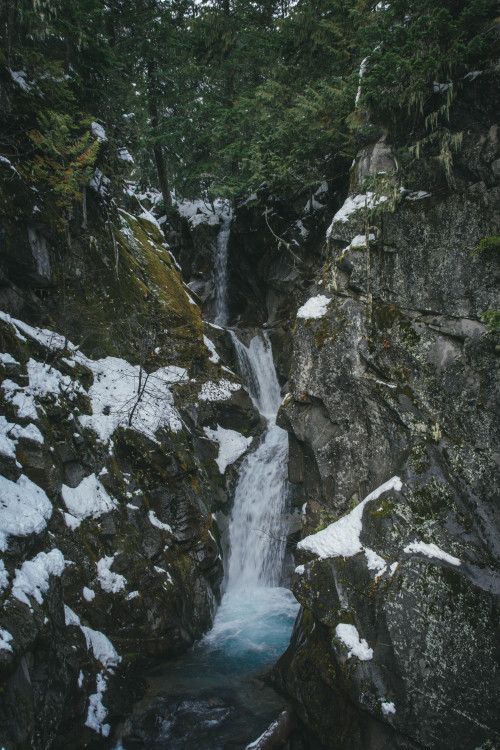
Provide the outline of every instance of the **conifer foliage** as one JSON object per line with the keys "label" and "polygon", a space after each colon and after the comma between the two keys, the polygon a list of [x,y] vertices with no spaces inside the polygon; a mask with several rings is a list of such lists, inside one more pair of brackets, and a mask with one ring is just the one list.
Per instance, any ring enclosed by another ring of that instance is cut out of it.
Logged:
{"label": "conifer foliage", "polygon": [[[353,131],[387,128],[400,143],[415,149],[438,148],[446,168],[460,139],[450,125],[450,114],[463,85],[498,53],[495,4],[487,0],[389,0],[383,3],[366,0],[97,0],[0,0],[0,58],[2,91],[0,152],[26,180],[33,180],[50,214],[58,211],[61,228],[95,169],[117,171],[116,151],[126,146],[135,158],[135,181],[160,187],[166,209],[170,210],[172,190],[180,196],[247,196],[265,183],[267,190],[284,195],[311,190],[327,178],[333,162],[349,164],[353,154]],[[108,139],[106,149],[91,128],[93,120],[103,124]],[[11,176],[2,161],[6,180]]]}

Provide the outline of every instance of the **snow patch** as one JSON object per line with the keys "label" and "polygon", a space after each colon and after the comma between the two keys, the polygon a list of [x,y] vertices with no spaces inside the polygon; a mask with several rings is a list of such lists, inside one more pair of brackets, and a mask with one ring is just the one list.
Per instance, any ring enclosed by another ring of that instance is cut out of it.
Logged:
{"label": "snow patch", "polygon": [[106,196],[108,191],[107,187],[110,183],[110,179],[104,175],[100,169],[96,168],[94,171],[93,175],[89,182],[89,186],[102,196]]}
{"label": "snow patch", "polygon": [[306,238],[308,236],[309,232],[308,230],[303,223],[301,219],[300,219],[295,222],[295,225],[299,231],[302,238]]}
{"label": "snow patch", "polygon": [[396,713],[396,709],[393,701],[389,702],[385,701],[381,703],[381,709],[383,714],[385,715],[394,714]]}
{"label": "snow patch", "polygon": [[200,224],[206,224],[210,226],[215,226],[219,224],[221,215],[223,215],[225,207],[225,202],[221,200],[215,200],[214,205],[215,211],[201,200],[190,201],[188,200],[181,200],[177,205],[180,215],[188,219],[191,228],[194,228]]}
{"label": "snow patch", "polygon": [[245,750],[258,750],[262,748],[267,746],[267,742],[271,739],[273,735],[276,731],[279,725],[279,720],[276,720],[269,725],[269,726],[257,739],[246,746]]}
{"label": "snow patch", "polygon": [[94,600],[95,596],[95,592],[91,589],[85,586],[82,591],[84,599],[88,602],[90,602]]}
{"label": "snow patch", "polygon": [[[83,427],[88,427],[94,431],[102,442],[106,443],[118,426],[129,427],[144,434],[154,440],[156,431],[161,427],[167,427],[176,433],[182,426],[179,414],[175,408],[170,388],[173,383],[187,381],[187,371],[183,368],[172,366],[162,368],[148,375],[141,374],[139,366],[132,365],[122,359],[110,357],[96,361],[86,360],[85,364],[91,369],[94,375],[94,382],[88,392],[92,405],[93,415],[80,415],[79,420]],[[140,400],[138,393],[141,378],[141,395]]]}
{"label": "snow patch", "polygon": [[161,522],[155,515],[154,511],[150,510],[149,513],[149,520],[152,525],[159,529],[164,530],[170,533],[173,533],[170,525],[166,523]]}
{"label": "snow patch", "polygon": [[13,404],[17,410],[17,416],[22,419],[38,419],[38,414],[35,402],[32,395],[27,392],[27,388],[22,387],[10,380],[4,380],[2,384],[2,389],[4,390],[6,400]]}
{"label": "snow patch", "polygon": [[148,211],[142,207],[143,209],[142,213],[137,217],[143,219],[153,224],[162,234],[162,230],[160,225],[157,220],[152,213]]}
{"label": "snow patch", "polygon": [[[51,331],[31,327],[5,313],[0,312],[0,319],[14,326],[16,332],[22,331],[45,347],[54,350],[66,349],[74,357],[64,360],[71,366],[78,362],[92,370],[94,381],[88,393],[92,403],[93,414],[80,416],[81,425],[94,430],[102,442],[106,442],[118,426],[127,426],[153,439],[159,427],[167,427],[174,431],[180,430],[182,426],[179,414],[175,408],[170,388],[175,382],[187,381],[187,371],[183,368],[172,366],[162,368],[148,375],[140,372],[140,368],[118,358],[110,357],[94,361],[77,352],[77,348],[63,337]],[[34,398],[51,394],[58,400],[61,394],[72,399],[79,392],[84,393],[82,386],[54,368],[31,359],[27,364],[30,384],[24,388],[9,380],[5,380],[2,385],[6,398],[17,407],[19,417],[37,419],[37,410]]]}
{"label": "snow patch", "polygon": [[200,400],[209,401],[227,400],[231,397],[231,393],[241,389],[241,385],[225,379],[223,379],[218,382],[208,381],[203,384],[198,396]]}
{"label": "snow patch", "polygon": [[221,360],[216,350],[214,343],[204,334],[203,339],[204,343],[211,353],[209,360],[214,363],[217,363]]}
{"label": "snow patch", "polygon": [[[63,484],[61,490],[64,502],[71,515],[70,519],[66,518],[66,523],[74,529],[82,520],[89,517],[93,518],[97,518],[117,507],[117,502],[109,496],[105,489],[94,473],[82,480],[80,484],[75,488],[71,488]],[[71,519],[71,517],[78,519],[78,523],[75,524]]]}
{"label": "snow patch", "polygon": [[382,385],[393,389],[397,388],[397,385],[395,384],[388,383],[384,381],[382,381],[378,379],[374,379],[374,382],[380,385]]}
{"label": "snow patch", "polygon": [[434,93],[441,93],[445,92],[451,88],[453,88],[453,82],[441,83],[434,81],[433,84],[433,89]]}
{"label": "snow patch", "polygon": [[359,80],[357,93],[355,99],[355,106],[357,106],[361,97],[361,85],[362,79],[366,70],[367,64],[370,56],[366,56],[366,57],[362,59],[359,70],[358,77],[359,75]]}
{"label": "snow patch", "polygon": [[102,589],[108,593],[117,593],[125,588],[126,580],[124,576],[113,572],[110,569],[114,559],[114,556],[105,556],[96,563],[98,572],[98,578]]}
{"label": "snow patch", "polygon": [[84,391],[78,382],[73,382],[69,375],[63,375],[53,366],[30,359],[27,364],[27,368],[29,379],[29,393],[37,397],[43,397],[49,394],[55,395],[57,401],[62,392],[70,397],[74,397],[75,391]]}
{"label": "snow patch", "polygon": [[354,656],[363,661],[371,660],[373,657],[373,651],[368,645],[365,639],[360,639],[359,634],[355,626],[341,623],[336,626],[336,635],[349,650],[348,657]]}
{"label": "snow patch", "polygon": [[219,452],[216,460],[220,473],[224,475],[227,466],[235,462],[247,450],[253,439],[252,437],[246,437],[234,430],[222,428],[219,424],[215,430],[208,427],[204,427],[204,431],[208,438],[219,444]]}
{"label": "snow patch", "polygon": [[27,364],[27,368],[29,379],[29,385],[24,387],[20,386],[9,380],[3,382],[2,387],[8,400],[18,407],[18,417],[36,419],[38,415],[34,398],[46,397],[50,393],[53,397],[58,404],[61,393],[71,399],[76,398],[76,394],[84,391],[79,383],[74,381],[68,376],[63,375],[53,366],[30,359]]}
{"label": "snow patch", "polygon": [[8,353],[0,353],[0,363],[5,364],[19,364],[19,362],[12,357],[13,356]]}
{"label": "snow patch", "polygon": [[0,550],[5,551],[8,546],[7,540],[9,535],[16,536],[26,536],[30,534],[39,533],[46,527],[46,522],[52,515],[52,505],[44,491],[25,476],[21,475],[15,483],[0,475]]}
{"label": "snow patch", "polygon": [[31,92],[31,87],[26,81],[26,72],[22,70],[14,71],[9,68],[9,71],[14,82],[18,84],[23,91],[27,92]]}
{"label": "snow patch", "polygon": [[14,172],[16,175],[20,177],[20,173],[18,171],[11,162],[11,161],[4,156],[0,155],[0,164],[3,164],[10,168],[10,170]]}
{"label": "snow patch", "polygon": [[102,702],[103,697],[107,687],[106,683],[107,679],[103,671],[97,675],[96,684],[96,693],[90,696],[87,717],[85,725],[92,729],[97,733],[105,737],[109,737],[110,725],[103,723],[107,715],[107,711]]}
{"label": "snow patch", "polygon": [[378,205],[387,201],[389,197],[381,195],[377,197],[371,190],[366,193],[348,197],[341,208],[334,216],[332,222],[327,231],[326,236],[329,239],[334,229],[334,225],[339,222],[344,223],[348,221],[350,216],[357,211],[363,209],[371,209]]}
{"label": "snow patch", "polygon": [[25,427],[22,427],[18,425],[15,425],[13,431],[14,436],[18,439],[25,439],[42,444],[44,443],[44,438],[42,434],[38,428],[34,424],[30,424]]}
{"label": "snow patch", "polygon": [[16,335],[22,340],[27,340],[19,333],[21,331],[31,338],[39,343],[46,348],[55,351],[62,350],[66,348],[69,352],[76,351],[77,347],[70,342],[63,336],[52,331],[31,326],[18,319],[13,318],[8,314],[0,311],[0,319],[14,327],[16,331]]}
{"label": "snow patch", "polygon": [[92,122],[91,127],[92,132],[96,137],[99,142],[105,142],[108,140],[103,126],[96,122]]}
{"label": "snow patch", "polygon": [[367,566],[369,570],[376,571],[375,579],[379,578],[387,569],[387,565],[385,560],[381,557],[374,551],[366,547],[365,546],[364,551],[367,561]]}
{"label": "snow patch", "polygon": [[80,627],[80,619],[72,609],[64,603],[65,623],[66,626],[76,626]]}
{"label": "snow patch", "polygon": [[401,491],[402,483],[399,477],[395,476],[372,492],[348,514],[321,531],[306,537],[298,543],[297,547],[311,552],[322,559],[339,556],[346,557],[354,556],[363,550],[360,540],[360,535],[362,528],[362,517],[365,505],[369,502],[376,499],[386,492],[392,490]]}
{"label": "snow patch", "polygon": [[85,637],[88,651],[91,648],[95,657],[106,669],[117,665],[122,660],[113,645],[104,633],[83,625],[79,625]]}
{"label": "snow patch", "polygon": [[9,576],[8,572],[5,567],[4,561],[0,559],[0,593],[8,587],[8,582]]}
{"label": "snow patch", "polygon": [[[348,246],[344,249],[344,253],[345,252],[351,249],[358,248],[365,248],[367,243],[367,235],[358,235],[353,238]],[[372,233],[368,233],[368,242],[375,241],[375,235]]]}
{"label": "snow patch", "polygon": [[31,606],[28,596],[33,597],[39,604],[43,603],[42,593],[45,593],[49,587],[49,579],[51,575],[57,576],[61,576],[65,566],[65,561],[63,555],[60,550],[54,549],[47,553],[41,552],[36,557],[29,561],[24,562],[21,569],[16,569],[16,573],[12,588],[12,595],[26,605]]}
{"label": "snow patch", "polygon": [[423,190],[418,190],[420,191],[416,191],[412,192],[405,196],[405,199],[408,200],[412,201],[421,200],[426,198],[431,197],[432,194]]}
{"label": "snow patch", "polygon": [[118,152],[118,158],[122,160],[123,161],[128,162],[132,164],[134,163],[134,159],[126,148],[120,148]]}
{"label": "snow patch", "polygon": [[323,317],[326,313],[331,299],[323,295],[318,295],[312,298],[311,298],[297,310],[297,318],[308,319],[315,319]]}
{"label": "snow patch", "polygon": [[122,660],[113,645],[104,633],[95,630],[87,626],[81,625],[80,617],[68,606],[64,604],[65,622],[66,626],[75,626],[79,627],[84,635],[86,642],[87,650],[92,650],[95,657],[106,668],[110,668],[117,665]]}
{"label": "snow patch", "polygon": [[419,541],[421,542],[414,542],[406,546],[403,551],[408,554],[415,553],[419,553],[431,558],[439,559],[455,566],[461,565],[461,560],[445,552],[433,543],[426,543]]}
{"label": "snow patch", "polygon": [[0,650],[4,650],[12,652],[14,651],[10,645],[10,641],[12,641],[12,636],[7,630],[0,628]]}
{"label": "snow patch", "polygon": [[463,78],[465,80],[469,80],[473,81],[474,80],[479,76],[483,74],[483,71],[471,71],[464,75]]}

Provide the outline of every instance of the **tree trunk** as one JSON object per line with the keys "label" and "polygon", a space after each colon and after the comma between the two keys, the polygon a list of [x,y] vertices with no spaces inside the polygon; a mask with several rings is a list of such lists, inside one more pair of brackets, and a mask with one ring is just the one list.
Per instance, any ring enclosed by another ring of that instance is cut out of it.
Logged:
{"label": "tree trunk", "polygon": [[[162,147],[159,142],[155,142],[153,147],[154,159],[161,191],[164,203],[166,209],[172,206],[172,200],[169,187],[166,162]],[[154,63],[149,63],[147,68],[148,76],[148,105],[153,133],[157,136],[159,125],[159,117],[157,104],[155,95],[156,93],[155,88]]]}
{"label": "tree trunk", "polygon": [[170,192],[165,159],[161,145],[158,143],[154,145],[154,157],[161,191],[165,207],[168,208],[172,206],[172,200]]}

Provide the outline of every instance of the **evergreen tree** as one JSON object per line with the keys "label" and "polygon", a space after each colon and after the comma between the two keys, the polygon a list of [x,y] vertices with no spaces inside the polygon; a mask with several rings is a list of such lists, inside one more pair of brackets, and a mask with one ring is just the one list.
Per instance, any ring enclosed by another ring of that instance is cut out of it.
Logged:
{"label": "evergreen tree", "polygon": [[300,0],[293,8],[281,16],[273,8],[271,58],[265,75],[256,78],[251,85],[239,90],[230,110],[223,113],[217,133],[221,133],[222,155],[239,166],[225,180],[224,185],[230,193],[253,191],[264,181],[272,192],[307,189],[324,181],[327,164],[334,154],[349,152],[350,137],[345,121],[354,101],[351,58],[356,48],[357,25],[363,15],[363,4],[356,0]]}
{"label": "evergreen tree", "polygon": [[372,121],[390,128],[393,135],[405,143],[410,132],[417,133],[422,139],[427,134],[439,131],[444,134],[449,119],[450,107],[460,90],[468,73],[484,65],[492,51],[493,5],[487,0],[447,0],[438,4],[431,0],[391,0],[391,3],[381,3],[371,15],[371,22],[362,31],[362,43],[367,64],[363,79],[361,105],[369,111]]}
{"label": "evergreen tree", "polygon": [[[136,159],[136,179],[160,186],[166,208],[170,207],[172,187],[182,196],[246,196],[265,183],[271,192],[309,191],[325,179],[333,161],[353,158],[352,128],[367,128],[367,123],[390,128],[392,137],[417,149],[431,144],[448,164],[460,137],[449,127],[450,108],[472,69],[480,67],[492,53],[494,8],[490,0],[392,0],[386,3],[363,0],[201,0],[0,0],[0,61],[3,78],[14,92],[3,109],[3,150],[48,190],[60,180],[62,193],[78,195],[77,185],[87,178],[99,151],[89,128],[92,119],[104,122],[110,145],[108,169],[118,169],[112,146],[128,146]],[[358,97],[360,63],[364,59],[364,72]]]}

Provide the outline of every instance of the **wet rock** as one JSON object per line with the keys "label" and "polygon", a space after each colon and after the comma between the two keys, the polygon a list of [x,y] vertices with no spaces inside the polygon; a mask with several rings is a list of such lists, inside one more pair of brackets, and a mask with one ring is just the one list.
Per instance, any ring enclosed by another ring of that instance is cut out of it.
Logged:
{"label": "wet rock", "polygon": [[393,150],[387,143],[387,134],[385,134],[374,144],[367,146],[358,153],[356,160],[356,178],[358,185],[362,186],[365,177],[395,172],[396,164]]}
{"label": "wet rock", "polygon": [[[370,217],[370,243],[352,242],[365,231],[366,217],[360,211],[333,225],[330,243],[332,257],[323,274],[330,284],[326,292],[316,285],[311,294],[325,293],[330,300],[323,317],[296,319],[290,394],[280,409],[279,424],[290,432],[290,479],[298,484],[306,509],[301,533],[310,534],[334,522],[390,477],[398,474],[404,483],[401,493],[388,494],[364,506],[358,551],[351,556],[318,558],[318,554],[297,550],[292,588],[303,608],[288,653],[280,660],[278,682],[290,694],[302,723],[302,739],[325,748],[349,747],[358,750],[413,748],[495,747],[500,742],[500,728],[495,708],[500,689],[497,613],[500,600],[500,527],[497,460],[499,397],[497,335],[480,322],[483,310],[498,308],[498,258],[470,252],[482,238],[499,232],[498,186],[492,178],[466,183],[465,174],[478,174],[481,148],[491,161],[496,153],[495,133],[487,131],[481,143],[471,137],[460,157],[460,188],[435,196],[401,199],[394,212]],[[389,155],[383,142],[363,150],[356,162],[362,173]],[[338,635],[358,633],[359,652]],[[488,654],[486,674],[480,654]]]}
{"label": "wet rock", "polygon": [[198,418],[200,425],[216,428],[217,424],[226,429],[233,429],[244,434],[256,434],[261,431],[261,419],[247,392],[242,388],[234,392],[227,399],[216,401],[206,401],[199,404],[198,411]]}

